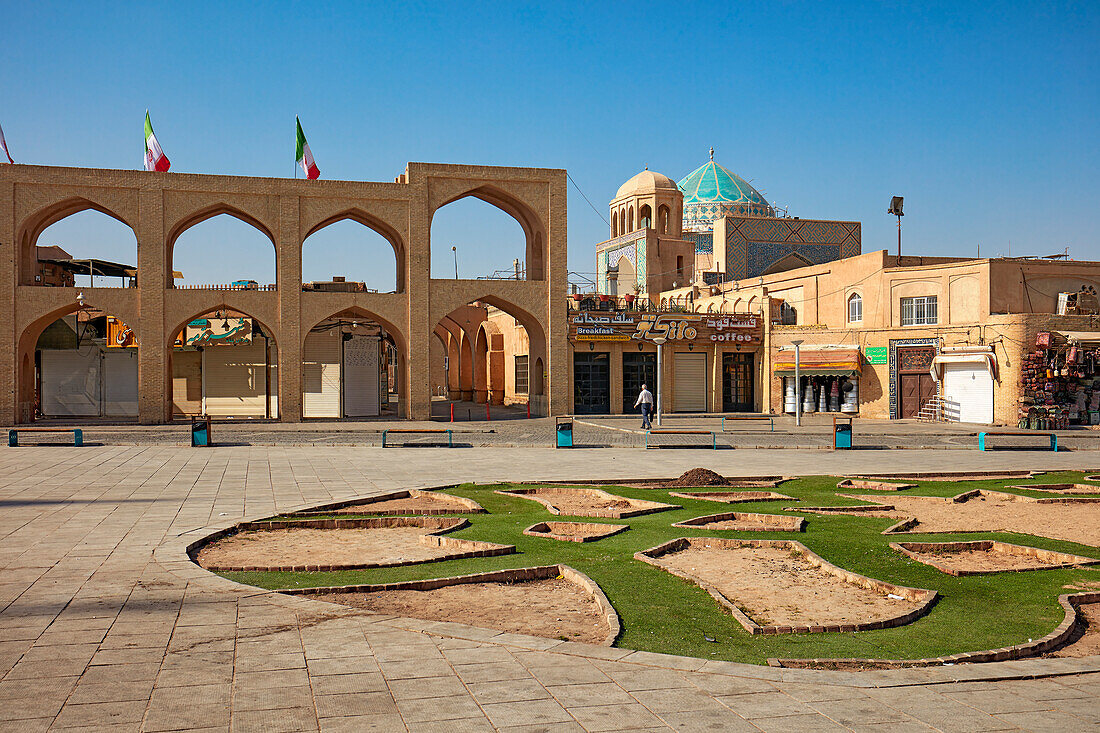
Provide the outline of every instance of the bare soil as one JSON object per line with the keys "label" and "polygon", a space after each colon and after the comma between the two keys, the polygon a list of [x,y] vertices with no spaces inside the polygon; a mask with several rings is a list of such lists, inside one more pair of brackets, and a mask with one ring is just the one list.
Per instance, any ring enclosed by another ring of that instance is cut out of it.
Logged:
{"label": "bare soil", "polygon": [[388,527],[384,528],[330,529],[296,528],[281,530],[241,532],[204,546],[195,558],[202,567],[278,567],[294,565],[333,565],[370,563],[393,564],[404,561],[425,561],[453,554],[453,549],[419,544],[418,538],[432,530],[422,527]]}
{"label": "bare soil", "polygon": [[[957,503],[948,498],[893,495],[887,501],[896,508],[883,516],[916,517],[919,525],[907,531],[922,533],[989,531],[1007,531],[1040,536],[1095,546],[1100,545],[1100,503],[1041,503],[1014,495],[992,492]],[[850,497],[874,503],[882,503],[882,496],[861,495]]]}
{"label": "bare soil", "polygon": [[1068,644],[1044,656],[1055,657],[1082,657],[1100,654],[1100,603],[1094,604],[1083,604],[1078,607],[1078,612],[1085,625],[1083,633]]}
{"label": "bare soil", "polygon": [[319,595],[312,598],[398,616],[459,623],[508,632],[601,645],[610,630],[596,603],[584,589],[564,579],[548,579],[513,584],[497,583],[460,584],[427,591],[403,590]]}
{"label": "bare soil", "polygon": [[353,505],[323,512],[327,514],[376,514],[380,513],[395,514],[408,514],[412,515],[432,512],[437,513],[443,512],[452,513],[471,513],[472,511],[467,505],[455,497],[444,494],[423,494],[407,497]]}
{"label": "bare soil", "polygon": [[902,599],[896,600],[871,590],[848,583],[823,569],[813,566],[799,553],[772,547],[712,548],[694,546],[656,558],[659,564],[693,576],[714,587],[759,625],[815,625],[861,623],[896,617],[918,607],[919,603]]}
{"label": "bare soil", "polygon": [[637,512],[646,513],[674,508],[670,505],[652,501],[632,499],[615,495],[596,489],[569,487],[547,487],[521,492],[497,492],[506,495],[532,500],[551,505],[561,515],[617,518]]}
{"label": "bare soil", "polygon": [[1045,560],[1037,557],[1000,551],[993,549],[970,549],[961,551],[914,552],[919,561],[932,563],[954,570],[976,572],[1033,570],[1063,564],[1055,560]]}
{"label": "bare soil", "polygon": [[711,470],[703,468],[693,468],[683,474],[678,478],[665,483],[666,487],[689,487],[712,486],[731,486],[730,482],[723,476]]}
{"label": "bare soil", "polygon": [[628,525],[593,523],[567,522],[540,522],[524,530],[524,534],[548,538],[575,541],[583,541],[587,539],[600,538],[616,534],[628,527]]}

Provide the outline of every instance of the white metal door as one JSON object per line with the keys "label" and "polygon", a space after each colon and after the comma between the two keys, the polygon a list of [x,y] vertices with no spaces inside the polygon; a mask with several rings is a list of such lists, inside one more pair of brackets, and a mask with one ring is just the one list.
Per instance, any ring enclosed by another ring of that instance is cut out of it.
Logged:
{"label": "white metal door", "polygon": [[376,336],[356,336],[343,342],[343,400],[345,417],[376,416],[380,414],[380,339]]}
{"label": "white metal door", "polygon": [[982,361],[972,363],[943,363],[943,380],[942,387],[946,414],[948,419],[972,423],[989,424],[993,423],[993,381],[988,369]]}
{"label": "white metal door", "polygon": [[341,346],[342,334],[337,327],[323,331],[310,332],[306,337],[303,353],[303,417],[340,417]]}
{"label": "white metal door", "polygon": [[40,355],[40,388],[41,410],[44,415],[53,417],[90,416],[99,416],[101,408],[101,351],[97,345],[88,345],[78,350],[41,350]]}
{"label": "white metal door", "polygon": [[132,348],[113,348],[106,351],[103,355],[103,416],[138,416],[138,365],[137,350]]}
{"label": "white metal door", "polygon": [[[248,346],[209,346],[203,349],[203,382],[205,410],[208,415],[219,416],[264,417],[267,399],[265,367],[265,344],[261,341]],[[272,388],[274,392],[276,382],[272,381]]]}
{"label": "white metal door", "polygon": [[677,412],[705,412],[707,403],[706,386],[706,354],[682,353],[676,353],[674,359],[674,387],[675,393],[673,409]]}

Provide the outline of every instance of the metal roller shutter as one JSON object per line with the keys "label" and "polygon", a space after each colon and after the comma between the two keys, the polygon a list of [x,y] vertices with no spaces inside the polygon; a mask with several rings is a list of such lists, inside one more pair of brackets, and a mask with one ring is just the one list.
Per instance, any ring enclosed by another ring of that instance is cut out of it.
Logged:
{"label": "metal roller shutter", "polygon": [[99,416],[101,407],[101,352],[98,346],[90,345],[80,350],[44,350],[40,351],[41,381],[41,410],[44,415],[52,417]]}
{"label": "metal roller shutter", "polygon": [[306,338],[303,353],[303,417],[340,417],[341,348],[342,334],[338,328],[308,333]]}
{"label": "metal roller shutter", "polygon": [[993,379],[985,362],[974,363],[943,363],[943,380],[942,387],[947,419],[973,423],[993,424]]}
{"label": "metal roller shutter", "polygon": [[[208,346],[203,351],[203,374],[204,408],[207,415],[217,416],[264,417],[267,399],[265,373],[265,344],[261,341],[248,346]],[[272,385],[273,392],[277,383],[273,372]],[[272,417],[276,414],[273,406]]]}
{"label": "metal roller shutter", "polygon": [[344,417],[376,416],[380,414],[380,401],[379,397],[380,383],[380,339],[376,336],[355,336],[343,342]]}
{"label": "metal roller shutter", "polygon": [[707,403],[706,384],[706,354],[676,353],[674,357],[674,387],[675,393],[673,411],[678,412],[705,412]]}
{"label": "metal roller shutter", "polygon": [[138,361],[136,349],[126,348],[124,349],[108,349],[103,356],[103,416],[138,416]]}

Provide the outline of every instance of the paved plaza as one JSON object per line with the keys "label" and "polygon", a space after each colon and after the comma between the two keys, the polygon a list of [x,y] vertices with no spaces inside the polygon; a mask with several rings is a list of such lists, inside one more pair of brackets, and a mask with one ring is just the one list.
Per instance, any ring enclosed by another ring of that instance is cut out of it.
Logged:
{"label": "paved plaza", "polygon": [[[111,445],[112,429],[91,428],[88,447],[26,447],[0,450],[0,730],[447,731],[583,731],[664,730],[767,731],[891,731],[1100,730],[1100,657],[1025,661],[865,673],[780,669],[585,645],[366,613],[238,585],[205,572],[189,561],[185,548],[203,535],[248,518],[393,490],[478,481],[667,477],[701,465],[729,475],[1004,469],[1100,469],[1096,452],[936,450],[861,450],[839,453],[817,450],[646,451],[630,447],[558,451],[542,447],[440,449],[333,446],[251,445],[196,449],[166,445]],[[539,421],[539,440],[547,444],[548,421]]]}

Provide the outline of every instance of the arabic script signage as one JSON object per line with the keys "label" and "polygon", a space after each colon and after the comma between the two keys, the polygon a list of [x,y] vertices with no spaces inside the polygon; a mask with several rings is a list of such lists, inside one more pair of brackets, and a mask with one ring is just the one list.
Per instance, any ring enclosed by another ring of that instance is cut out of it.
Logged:
{"label": "arabic script signage", "polygon": [[185,346],[238,345],[247,345],[252,343],[252,320],[248,318],[215,318],[213,319],[199,319],[188,324],[185,333]]}
{"label": "arabic script signage", "polygon": [[759,318],[754,315],[735,314],[661,313],[622,313],[606,314],[595,312],[571,316],[569,320],[569,336],[571,340],[586,341],[643,341],[653,343],[656,338],[665,338],[668,343],[703,343],[760,344],[762,337],[762,330]]}

